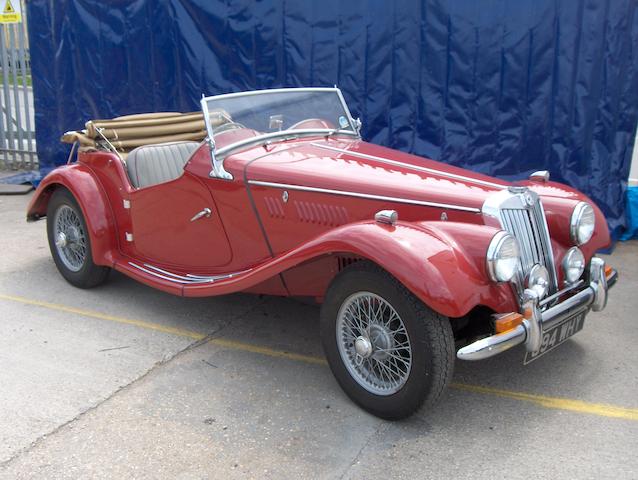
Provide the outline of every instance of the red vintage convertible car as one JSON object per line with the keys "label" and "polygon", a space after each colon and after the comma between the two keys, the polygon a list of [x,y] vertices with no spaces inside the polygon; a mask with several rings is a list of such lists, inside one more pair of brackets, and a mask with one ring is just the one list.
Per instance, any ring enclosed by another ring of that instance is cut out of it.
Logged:
{"label": "red vintage convertible car", "polygon": [[524,343],[526,362],[533,361],[581,329],[587,312],[602,310],[618,274],[594,254],[611,243],[606,223],[599,209],[579,191],[550,181],[547,172],[536,172],[527,180],[514,184],[364,142],[359,135],[360,122],[352,117],[339,90],[334,87],[255,91],[202,98],[202,112],[145,114],[87,122],[85,130],[67,133],[62,139],[75,143],[67,165],[57,168],[42,181],[27,210],[28,221],[46,216],[50,249],[60,273],[73,285],[87,289],[105,281],[111,268],[162,291],[183,296],[214,296],[238,291],[285,296],[312,297],[321,303],[321,338],[331,369],[345,392],[362,407],[383,418],[402,418],[437,400],[452,378],[454,359],[479,360]]}

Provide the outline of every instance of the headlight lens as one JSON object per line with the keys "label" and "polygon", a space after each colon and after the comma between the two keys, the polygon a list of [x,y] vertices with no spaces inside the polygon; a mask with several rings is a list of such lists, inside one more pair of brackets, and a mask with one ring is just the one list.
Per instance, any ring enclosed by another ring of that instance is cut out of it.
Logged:
{"label": "headlight lens", "polygon": [[501,231],[494,236],[487,250],[487,263],[488,271],[492,280],[499,282],[505,282],[511,280],[517,270],[519,261],[519,251],[516,239],[510,234],[504,231]]}
{"label": "headlight lens", "polygon": [[576,247],[572,247],[567,252],[563,260],[563,267],[565,276],[565,280],[569,283],[575,283],[582,275],[585,268],[585,259],[583,254],[580,249]]}
{"label": "headlight lens", "polygon": [[580,202],[575,207],[571,217],[570,226],[571,240],[577,245],[581,245],[589,241],[593,235],[595,224],[595,216],[593,208],[591,205],[585,202]]}

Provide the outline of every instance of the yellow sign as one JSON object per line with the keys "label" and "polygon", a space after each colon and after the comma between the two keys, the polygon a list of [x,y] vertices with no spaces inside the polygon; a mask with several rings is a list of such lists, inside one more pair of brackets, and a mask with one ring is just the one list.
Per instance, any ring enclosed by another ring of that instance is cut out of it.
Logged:
{"label": "yellow sign", "polygon": [[0,23],[22,23],[21,6],[21,0],[2,0],[4,3],[4,7],[0,15]]}

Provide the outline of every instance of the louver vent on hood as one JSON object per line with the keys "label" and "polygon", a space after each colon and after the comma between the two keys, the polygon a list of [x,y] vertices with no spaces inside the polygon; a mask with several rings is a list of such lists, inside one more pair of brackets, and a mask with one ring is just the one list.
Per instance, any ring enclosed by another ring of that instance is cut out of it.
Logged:
{"label": "louver vent on hood", "polygon": [[330,226],[339,226],[348,223],[348,213],[345,207],[339,206],[314,203],[310,202],[294,201],[293,203],[299,218],[302,222],[306,222]]}

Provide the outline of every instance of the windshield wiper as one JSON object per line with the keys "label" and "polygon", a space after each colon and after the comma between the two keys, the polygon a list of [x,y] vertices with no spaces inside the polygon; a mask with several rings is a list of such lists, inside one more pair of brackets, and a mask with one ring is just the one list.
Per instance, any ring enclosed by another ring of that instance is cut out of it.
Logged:
{"label": "windshield wiper", "polygon": [[285,141],[292,140],[300,138],[301,134],[288,134],[290,135],[286,135],[278,136],[272,139],[270,139],[264,142],[264,145],[268,146],[269,145],[280,142]]}
{"label": "windshield wiper", "polygon": [[333,136],[337,134],[344,134],[351,135],[355,134],[356,136],[356,133],[351,130],[343,129],[333,129],[328,132],[325,135],[326,138]]}

